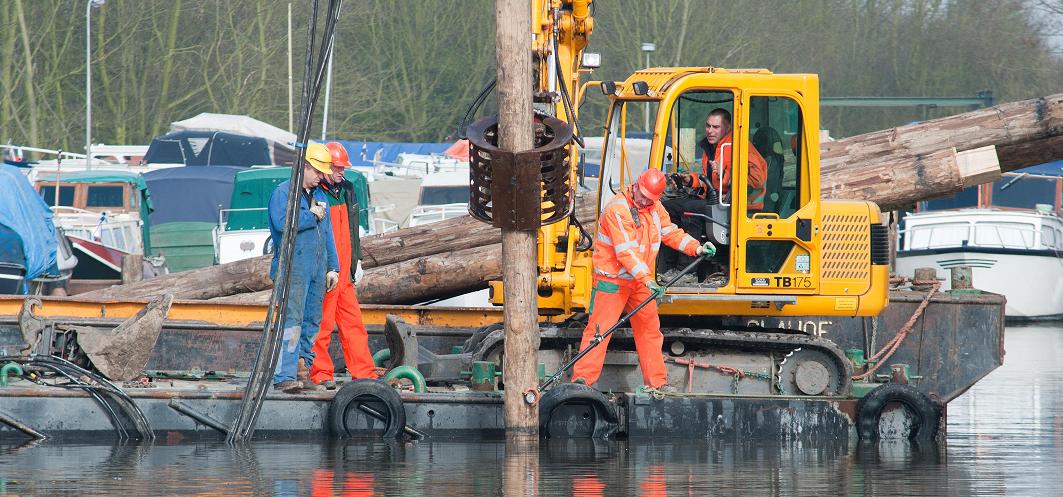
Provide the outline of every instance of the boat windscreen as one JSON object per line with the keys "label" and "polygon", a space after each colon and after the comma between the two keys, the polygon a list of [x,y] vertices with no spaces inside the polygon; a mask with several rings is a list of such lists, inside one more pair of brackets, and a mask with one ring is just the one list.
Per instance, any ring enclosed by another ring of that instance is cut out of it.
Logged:
{"label": "boat windscreen", "polygon": [[[1005,177],[993,184],[992,193],[992,205],[1000,207],[1033,209],[1038,204],[1055,205],[1056,179],[1025,177],[1020,178],[1010,177]],[[1009,186],[1002,189],[1005,185]]]}
{"label": "boat windscreen", "polygon": [[978,207],[978,186],[967,188],[948,197],[930,200],[925,202],[925,207],[921,210],[928,211],[968,208]]}
{"label": "boat windscreen", "polygon": [[439,205],[459,203],[467,203],[469,200],[469,185],[458,185],[454,186],[422,186],[421,193],[420,205]]}

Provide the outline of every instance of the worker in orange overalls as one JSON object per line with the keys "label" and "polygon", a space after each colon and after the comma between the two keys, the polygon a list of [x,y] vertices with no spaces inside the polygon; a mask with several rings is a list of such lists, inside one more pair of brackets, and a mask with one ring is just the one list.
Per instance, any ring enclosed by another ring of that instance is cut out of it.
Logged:
{"label": "worker in orange overalls", "polygon": [[339,326],[339,338],[348,372],[352,378],[378,378],[369,348],[367,331],[364,325],[356,294],[355,283],[361,274],[360,251],[360,241],[358,229],[359,210],[352,183],[344,178],[344,170],[351,166],[347,152],[339,142],[327,142],[326,146],[332,154],[332,174],[326,176],[321,186],[328,199],[333,233],[340,270],[340,280],[335,290],[326,294],[323,304],[321,323],[313,348],[315,358],[309,372],[310,379],[313,383],[323,385],[327,389],[335,389],[334,365],[327,351],[334,326]]}
{"label": "worker in orange overalls", "polygon": [[[673,223],[659,200],[665,189],[667,179],[660,170],[648,169],[641,174],[635,184],[628,187],[608,202],[600,215],[593,253],[594,278],[590,304],[590,318],[582,337],[581,350],[585,349],[599,331],[603,333],[616,323],[624,312],[628,312],[648,298],[663,296],[664,290],[654,279],[654,266],[661,243],[688,255],[715,254],[715,247],[708,241],[703,246]],[[674,389],[667,385],[667,376],[662,351],[663,340],[656,303],[651,302],[630,318],[645,386],[665,391]],[[610,336],[576,363],[573,372],[573,382],[593,385],[600,376]]]}
{"label": "worker in orange overalls", "polygon": [[[698,143],[698,147],[703,151],[702,162],[704,175],[710,178],[711,188],[719,188],[722,201],[729,202],[732,179],[732,156],[733,140],[731,114],[726,109],[716,108],[707,115],[705,126],[705,138]],[[747,191],[748,189],[747,208],[751,213],[764,209],[765,187],[767,176],[767,162],[754,146],[750,145],[747,152],[748,172]],[[695,189],[705,188],[697,174],[683,174],[676,177],[678,186],[689,186]]]}

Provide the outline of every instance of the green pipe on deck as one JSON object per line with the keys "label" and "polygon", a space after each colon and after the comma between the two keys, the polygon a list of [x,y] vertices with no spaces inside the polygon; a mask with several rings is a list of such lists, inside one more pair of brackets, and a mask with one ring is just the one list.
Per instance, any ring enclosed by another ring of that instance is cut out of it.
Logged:
{"label": "green pipe on deck", "polygon": [[407,365],[401,365],[387,372],[383,379],[385,382],[393,379],[404,378],[410,380],[414,386],[415,392],[420,393],[427,393],[426,382],[422,374],[417,369]]}
{"label": "green pipe on deck", "polygon": [[14,362],[9,362],[3,366],[0,370],[0,387],[4,387],[8,386],[8,377],[11,372],[15,371],[16,375],[20,376],[23,374],[23,370],[20,365]]}
{"label": "green pipe on deck", "polygon": [[382,349],[375,353],[372,357],[375,367],[383,367],[386,361],[390,360],[391,356],[390,349]]}

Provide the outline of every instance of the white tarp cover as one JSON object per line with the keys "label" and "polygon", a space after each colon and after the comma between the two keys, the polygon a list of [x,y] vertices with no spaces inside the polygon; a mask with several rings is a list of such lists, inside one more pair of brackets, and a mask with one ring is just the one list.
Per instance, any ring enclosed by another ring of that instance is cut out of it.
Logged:
{"label": "white tarp cover", "polygon": [[[221,131],[263,138],[270,142],[271,150],[275,164],[281,164],[293,154],[294,149],[291,144],[296,141],[296,135],[277,127],[245,115],[237,115],[210,113],[201,113],[196,116],[185,120],[172,122],[170,126],[170,132],[181,131]],[[284,150],[280,155],[276,153],[280,150]]]}

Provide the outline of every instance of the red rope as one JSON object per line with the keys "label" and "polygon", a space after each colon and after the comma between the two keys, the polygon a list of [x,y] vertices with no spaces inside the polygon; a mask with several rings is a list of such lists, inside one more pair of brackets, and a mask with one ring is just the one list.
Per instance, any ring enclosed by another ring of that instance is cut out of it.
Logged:
{"label": "red rope", "polygon": [[884,347],[867,360],[867,362],[875,362],[871,369],[862,374],[853,376],[852,380],[862,380],[869,377],[883,364],[890,358],[913,328],[915,323],[922,314],[928,305],[931,297],[937,292],[941,285],[940,281],[934,281],[923,300],[910,318],[892,339],[886,343]]}

